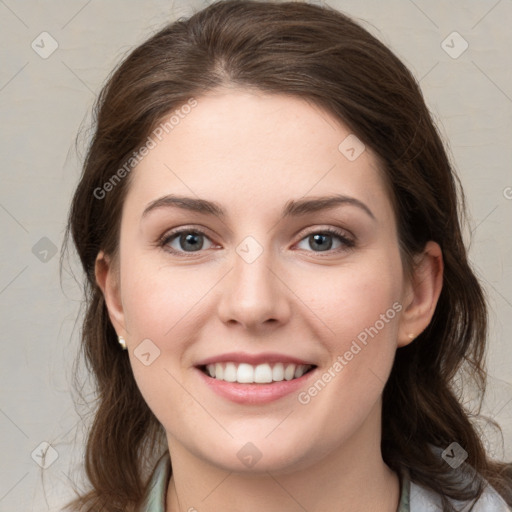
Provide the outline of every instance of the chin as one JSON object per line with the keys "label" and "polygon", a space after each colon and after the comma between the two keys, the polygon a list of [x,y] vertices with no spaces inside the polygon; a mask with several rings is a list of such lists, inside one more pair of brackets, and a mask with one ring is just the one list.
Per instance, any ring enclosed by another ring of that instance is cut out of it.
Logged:
{"label": "chin", "polygon": [[277,438],[273,440],[261,438],[250,441],[250,437],[243,437],[248,441],[241,441],[238,436],[233,439],[225,440],[212,443],[207,447],[200,447],[196,454],[208,463],[224,471],[248,474],[264,474],[268,472],[285,474],[306,468],[322,457],[318,450],[312,450],[298,439],[289,437],[285,440]]}

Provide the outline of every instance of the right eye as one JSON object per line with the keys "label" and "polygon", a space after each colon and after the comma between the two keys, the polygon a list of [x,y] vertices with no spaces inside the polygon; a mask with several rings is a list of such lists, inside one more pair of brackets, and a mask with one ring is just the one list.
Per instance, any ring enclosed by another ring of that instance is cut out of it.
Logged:
{"label": "right eye", "polygon": [[197,229],[180,229],[164,235],[159,244],[164,250],[175,254],[192,253],[197,252],[204,248],[204,240],[210,240],[205,233]]}

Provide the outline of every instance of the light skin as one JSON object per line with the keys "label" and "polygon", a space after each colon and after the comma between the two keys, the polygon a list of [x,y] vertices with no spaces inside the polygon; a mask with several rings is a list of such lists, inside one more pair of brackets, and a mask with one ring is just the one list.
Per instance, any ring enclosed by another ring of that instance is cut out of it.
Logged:
{"label": "light skin", "polygon": [[[399,250],[396,220],[378,162],[369,148],[351,162],[337,147],[352,132],[330,114],[303,99],[232,88],[222,89],[197,98],[198,105],[136,166],[122,212],[119,262],[100,252],[96,264],[96,275],[117,333],[125,338],[133,370],[140,392],[165,429],[174,472],[168,488],[166,511],[230,512],[361,511],[396,512],[400,494],[398,475],[385,464],[380,451],[382,391],[390,373],[397,348],[408,344],[429,325],[442,287],[442,253],[437,243],[430,242],[416,259],[417,267],[410,280],[406,275]],[[267,404],[238,404],[216,394],[202,380],[195,366],[199,360],[228,352],[279,352],[315,363],[316,378],[308,380],[300,391],[305,391],[349,349],[353,340],[397,303],[402,307],[307,405],[299,403],[297,391]],[[225,210],[225,217],[169,207],[155,208],[143,217],[143,212],[154,200],[169,194],[215,201]],[[281,217],[287,202],[335,195],[355,198],[372,212],[353,202],[299,216]],[[174,228],[201,229],[206,235],[194,241],[203,248],[196,252],[177,236],[167,242],[166,251],[156,241]],[[160,354],[148,367],[141,363],[133,351],[146,338],[159,348]],[[248,235],[258,242],[263,252],[249,264],[236,250]],[[253,467],[246,467],[236,455],[250,441],[263,456]],[[328,228],[336,229],[355,244],[351,247],[334,234],[316,244],[309,235],[325,233]]]}

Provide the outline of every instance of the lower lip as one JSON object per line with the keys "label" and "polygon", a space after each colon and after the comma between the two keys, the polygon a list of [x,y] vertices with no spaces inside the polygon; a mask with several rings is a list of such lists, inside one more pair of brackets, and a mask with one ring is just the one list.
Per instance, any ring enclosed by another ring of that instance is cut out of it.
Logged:
{"label": "lower lip", "polygon": [[202,379],[215,393],[236,403],[245,404],[262,404],[271,402],[297,391],[304,385],[305,381],[311,377],[315,372],[316,368],[310,371],[299,378],[293,379],[289,381],[283,381],[264,384],[243,384],[235,382],[228,382],[210,377],[196,367],[196,369]]}

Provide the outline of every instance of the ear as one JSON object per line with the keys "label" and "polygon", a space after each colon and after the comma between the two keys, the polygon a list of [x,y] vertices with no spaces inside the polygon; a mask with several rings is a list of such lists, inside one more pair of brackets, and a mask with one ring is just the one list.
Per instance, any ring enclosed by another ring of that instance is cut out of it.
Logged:
{"label": "ear", "polygon": [[416,257],[411,279],[406,284],[406,289],[404,294],[403,311],[400,321],[397,346],[401,347],[409,344],[420,334],[424,331],[431,321],[442,289],[444,267],[441,248],[436,242],[430,241],[425,246],[424,251]]}
{"label": "ear", "polygon": [[121,292],[118,266],[114,264],[111,258],[100,251],[95,262],[95,273],[96,281],[103,293],[109,316],[118,336],[126,337],[126,332],[124,314],[121,298]]}

